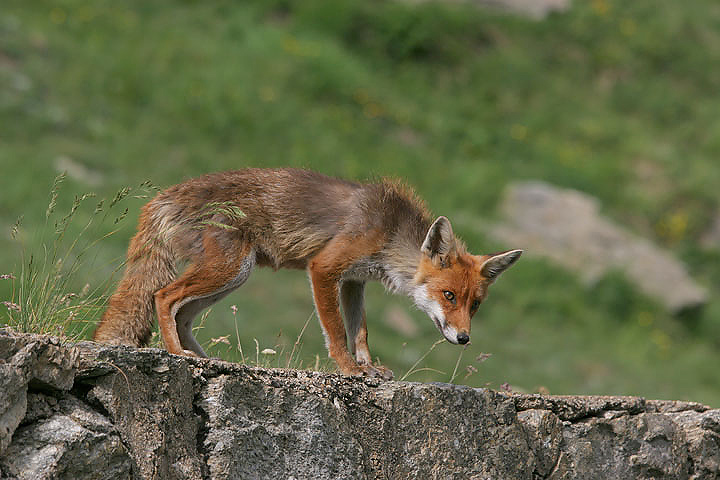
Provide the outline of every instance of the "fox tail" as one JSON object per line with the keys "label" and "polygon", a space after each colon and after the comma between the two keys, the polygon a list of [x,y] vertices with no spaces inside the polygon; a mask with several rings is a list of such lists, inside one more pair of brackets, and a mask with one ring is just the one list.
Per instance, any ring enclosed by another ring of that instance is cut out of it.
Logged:
{"label": "fox tail", "polygon": [[93,340],[104,343],[125,345],[139,347],[147,345],[152,333],[154,310],[154,293],[174,280],[177,274],[175,255],[167,242],[167,238],[153,219],[150,203],[143,210],[140,216],[137,233],[130,242],[124,274],[116,290],[110,298],[107,307],[93,335]]}

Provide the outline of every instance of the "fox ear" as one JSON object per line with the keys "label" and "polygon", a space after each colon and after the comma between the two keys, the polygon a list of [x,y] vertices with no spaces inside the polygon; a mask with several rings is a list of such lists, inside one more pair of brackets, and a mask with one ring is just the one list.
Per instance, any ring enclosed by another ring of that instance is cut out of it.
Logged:
{"label": "fox ear", "polygon": [[439,216],[430,227],[421,248],[422,253],[429,257],[434,262],[439,259],[440,265],[446,266],[450,257],[456,253],[456,246],[455,239],[450,222],[445,216]]}
{"label": "fox ear", "polygon": [[481,266],[481,274],[492,283],[506,270],[513,264],[514,264],[523,252],[523,250],[516,249],[491,255]]}

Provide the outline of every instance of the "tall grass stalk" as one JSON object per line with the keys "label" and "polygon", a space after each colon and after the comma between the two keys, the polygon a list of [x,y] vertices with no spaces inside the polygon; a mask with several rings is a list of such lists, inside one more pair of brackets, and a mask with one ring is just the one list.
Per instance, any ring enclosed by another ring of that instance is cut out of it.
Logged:
{"label": "tall grass stalk", "polygon": [[[63,172],[54,179],[45,215],[44,226],[36,237],[34,246],[29,248],[23,239],[21,216],[11,230],[12,239],[17,241],[20,249],[20,263],[17,274],[12,276],[11,300],[2,302],[7,306],[7,319],[3,322],[17,331],[67,336],[73,341],[85,336],[88,327],[99,317],[115,275],[124,265],[122,261],[108,265],[97,265],[101,243],[119,231],[120,224],[127,214],[128,207],[121,211],[123,200],[135,189],[128,187],[120,189],[107,207],[105,199],[99,200],[89,212],[87,206],[88,201],[96,197],[95,193],[76,195],[68,211],[63,215],[57,212],[62,186],[67,176]],[[107,273],[95,276],[105,279],[94,286],[86,281],[95,267]],[[149,186],[147,182],[136,189],[141,192]],[[141,198],[145,195],[135,195]]]}

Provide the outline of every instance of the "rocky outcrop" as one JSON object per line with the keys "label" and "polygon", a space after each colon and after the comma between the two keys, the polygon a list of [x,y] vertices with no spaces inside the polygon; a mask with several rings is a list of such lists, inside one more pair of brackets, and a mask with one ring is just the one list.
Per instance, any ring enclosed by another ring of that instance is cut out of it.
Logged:
{"label": "rocky outcrop", "polygon": [[701,237],[700,241],[702,246],[707,249],[711,249],[720,250],[720,213],[715,215],[709,228],[705,231]]}
{"label": "rocky outcrop", "polygon": [[601,215],[598,201],[582,192],[558,188],[543,182],[518,182],[507,187],[500,207],[502,222],[490,231],[491,235],[502,242],[526,249],[528,254],[545,256],[562,266],[577,273],[590,282],[612,270],[622,271],[644,293],[654,298],[675,313],[698,307],[707,301],[707,291],[690,277],[685,266],[670,253],[654,245],[649,241],[631,233]]}
{"label": "rocky outcrop", "polygon": [[468,3],[474,4],[485,7],[492,7],[505,10],[537,19],[543,19],[549,14],[553,12],[561,12],[567,10],[571,4],[570,0],[469,0]]}
{"label": "rocky outcrop", "polygon": [[507,394],[453,385],[390,382],[295,370],[266,370],[218,361],[177,357],[158,350],[102,346],[86,342],[72,346],[50,337],[19,335],[0,330],[0,422],[0,477],[25,479],[62,478],[293,478],[297,479],[418,478],[536,479],[541,478],[638,478],[707,479],[720,478],[720,412],[696,403],[648,401],[631,397],[569,397]]}
{"label": "rocky outcrop", "polygon": [[[550,14],[554,12],[562,12],[570,8],[571,0],[444,0],[448,3],[462,3],[479,7],[480,8],[492,8],[532,18],[537,20],[541,20],[545,18]],[[427,2],[431,0],[403,0],[409,3],[416,3]]]}

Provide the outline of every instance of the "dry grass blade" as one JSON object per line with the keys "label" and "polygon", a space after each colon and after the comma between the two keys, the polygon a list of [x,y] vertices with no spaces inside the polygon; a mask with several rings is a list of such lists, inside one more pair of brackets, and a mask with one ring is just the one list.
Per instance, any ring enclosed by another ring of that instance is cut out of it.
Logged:
{"label": "dry grass blade", "polygon": [[314,314],[314,310],[308,317],[299,334],[294,344],[286,363],[286,368],[290,368],[291,363],[294,355],[299,347],[301,343],[301,339],[310,321]]}
{"label": "dry grass blade", "polygon": [[411,375],[420,371],[427,370],[425,369],[416,369],[417,365],[421,362],[440,344],[446,341],[443,337],[435,342],[431,346],[428,351],[423,354],[400,379],[400,381],[404,381],[406,379]]}
{"label": "dry grass blade", "polygon": [[449,380],[449,383],[453,383],[454,380],[457,374],[457,371],[462,357],[469,344],[465,344],[459,353],[453,372]]}

